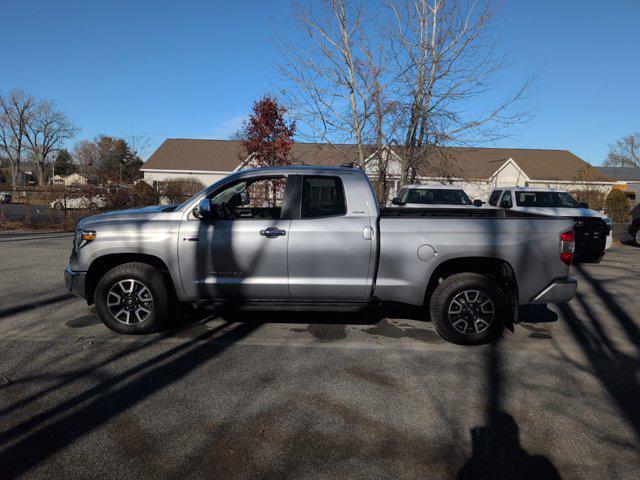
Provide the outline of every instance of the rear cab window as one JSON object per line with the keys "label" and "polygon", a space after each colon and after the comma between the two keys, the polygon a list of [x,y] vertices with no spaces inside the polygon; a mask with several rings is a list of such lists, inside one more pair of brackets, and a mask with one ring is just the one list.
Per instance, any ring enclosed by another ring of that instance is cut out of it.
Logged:
{"label": "rear cab window", "polygon": [[346,214],[347,210],[343,185],[340,177],[332,176],[306,176],[303,178],[302,193],[301,218],[316,218],[323,217],[342,216]]}

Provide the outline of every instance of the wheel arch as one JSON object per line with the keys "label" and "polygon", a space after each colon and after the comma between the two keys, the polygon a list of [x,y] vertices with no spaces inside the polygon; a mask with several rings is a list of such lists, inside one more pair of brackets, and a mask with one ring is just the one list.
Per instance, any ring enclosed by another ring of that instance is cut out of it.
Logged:
{"label": "wheel arch", "polygon": [[[511,319],[516,318],[518,306],[518,289],[517,280],[514,269],[509,262],[503,259],[494,257],[459,257],[446,260],[439,264],[432,273],[427,284],[424,300],[424,304],[428,307],[432,295],[438,285],[448,277],[455,274],[464,273],[475,273],[483,275],[494,281],[504,292],[509,300],[511,311]],[[506,327],[513,331],[513,325],[508,321]]]}
{"label": "wheel arch", "polygon": [[166,263],[160,258],[154,255],[139,253],[115,253],[104,255],[93,260],[87,271],[85,279],[85,296],[89,305],[93,304],[96,286],[104,274],[115,267],[126,263],[135,262],[144,263],[152,266],[164,274],[168,280],[167,284],[171,287],[174,297],[176,293],[169,269]]}

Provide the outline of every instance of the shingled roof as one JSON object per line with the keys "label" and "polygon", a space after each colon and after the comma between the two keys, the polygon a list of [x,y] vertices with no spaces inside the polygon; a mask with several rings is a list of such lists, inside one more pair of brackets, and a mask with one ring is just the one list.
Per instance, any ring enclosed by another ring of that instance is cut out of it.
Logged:
{"label": "shingled roof", "polygon": [[[579,180],[612,182],[610,178],[569,151],[561,150],[449,147],[438,147],[424,152],[424,157],[435,161],[421,163],[435,165],[447,162],[450,174],[457,177],[472,179],[487,179],[494,173],[511,157],[531,180],[561,180],[570,181]],[[228,140],[172,139],[166,140],[151,156],[143,166],[142,170],[198,171],[209,172],[232,172],[246,157],[240,142]],[[294,164],[335,166],[348,161],[357,161],[357,146],[350,144],[337,144],[301,143],[297,142],[293,144],[291,156]],[[418,174],[428,176],[439,176],[430,166],[429,171],[422,169]],[[407,152],[401,147],[390,147],[401,159]],[[367,147],[367,155],[373,153],[373,147]]]}
{"label": "shingled roof", "polygon": [[601,172],[613,179],[622,181],[626,181],[635,182],[640,181],[640,167],[597,167]]}

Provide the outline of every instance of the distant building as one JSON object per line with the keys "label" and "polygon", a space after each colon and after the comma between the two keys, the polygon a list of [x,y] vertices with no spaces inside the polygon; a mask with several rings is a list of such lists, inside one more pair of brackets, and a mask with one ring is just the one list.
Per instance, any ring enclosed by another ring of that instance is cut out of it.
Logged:
{"label": "distant building", "polygon": [[89,177],[78,173],[73,173],[67,176],[54,175],[51,180],[52,185],[73,186],[85,186],[90,183]]}
{"label": "distant building", "polygon": [[[569,151],[561,150],[445,147],[418,152],[423,160],[416,163],[415,177],[422,183],[445,183],[463,187],[472,198],[486,199],[493,188],[503,186],[528,186],[574,190],[596,190],[606,194],[615,184],[613,180]],[[243,167],[252,159],[243,154],[241,142],[222,140],[178,139],[167,139],[151,156],[141,169],[147,182],[153,185],[175,178],[194,177],[208,185]],[[358,158],[356,145],[342,144],[297,143],[292,146],[291,160],[292,164],[336,166],[348,161],[356,163]],[[406,164],[407,150],[403,147],[385,146],[379,151],[367,146],[366,171],[370,177],[376,178],[379,159],[387,163],[387,177],[390,187],[390,197],[394,196],[404,182],[403,168]]]}
{"label": "distant building", "polygon": [[625,192],[631,204],[634,205],[640,202],[640,167],[597,167],[600,171],[611,178],[616,181],[617,184],[615,188],[617,188]]}

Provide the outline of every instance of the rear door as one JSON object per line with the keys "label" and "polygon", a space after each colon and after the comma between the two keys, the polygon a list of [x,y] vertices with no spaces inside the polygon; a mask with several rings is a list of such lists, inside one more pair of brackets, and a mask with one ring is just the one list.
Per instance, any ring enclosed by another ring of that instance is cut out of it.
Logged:
{"label": "rear door", "polygon": [[289,288],[292,300],[315,300],[364,301],[369,279],[372,274],[371,269],[375,233],[369,212],[349,201],[345,193],[353,182],[354,189],[358,187],[358,180],[356,176],[313,175],[297,176],[299,200],[294,208],[290,229],[288,254]]}

